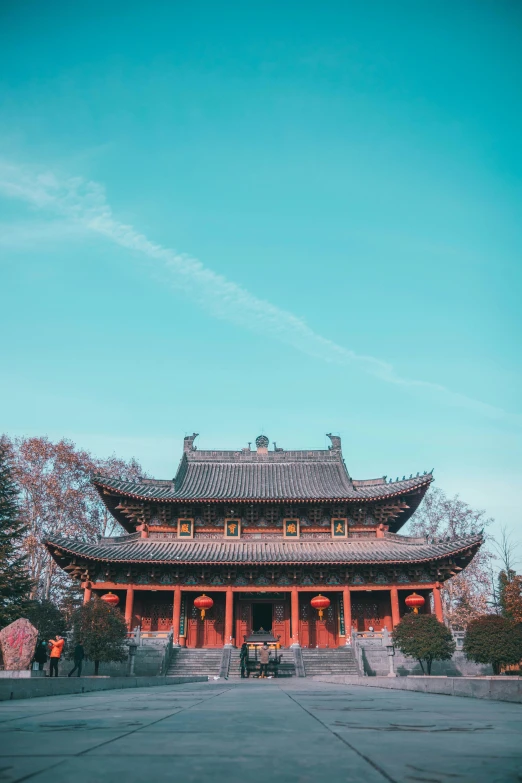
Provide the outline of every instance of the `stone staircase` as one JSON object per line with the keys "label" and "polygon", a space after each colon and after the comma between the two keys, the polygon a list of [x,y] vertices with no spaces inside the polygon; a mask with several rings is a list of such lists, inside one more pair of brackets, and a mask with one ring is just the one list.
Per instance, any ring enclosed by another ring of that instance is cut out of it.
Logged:
{"label": "stone staircase", "polygon": [[202,649],[174,648],[166,676],[218,676],[220,672],[221,661],[222,657],[222,649]]}
{"label": "stone staircase", "polygon": [[357,664],[351,647],[341,647],[343,648],[321,649],[302,649],[302,657],[306,676],[338,674],[358,676]]}
{"label": "stone staircase", "polygon": [[[281,657],[281,663],[279,667],[278,677],[291,677],[295,676],[295,661],[293,651],[288,649],[286,650],[280,650],[276,653]],[[240,678],[240,649],[233,649],[231,652],[229,671],[228,675],[230,679],[236,679]]]}

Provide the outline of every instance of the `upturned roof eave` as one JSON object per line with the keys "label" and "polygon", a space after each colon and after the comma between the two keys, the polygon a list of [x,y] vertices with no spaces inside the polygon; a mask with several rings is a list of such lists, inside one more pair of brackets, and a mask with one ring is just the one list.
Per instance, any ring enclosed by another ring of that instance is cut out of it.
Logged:
{"label": "upturned roof eave", "polygon": [[[180,558],[172,559],[155,559],[105,557],[81,552],[69,547],[61,542],[49,539],[44,543],[54,560],[55,556],[50,547],[56,547],[72,556],[93,561],[108,563],[156,565],[188,565],[197,566],[201,564],[205,565],[246,567],[251,566],[285,566],[290,565],[303,567],[308,565],[353,566],[373,565],[378,566],[416,564],[441,561],[468,551],[472,553],[472,557],[483,542],[483,537],[478,535],[455,549],[427,556],[415,558],[380,560],[369,557],[363,560],[353,560],[347,559],[340,561],[323,559],[319,558],[307,561],[299,560],[243,560],[239,561],[218,559],[197,561]],[[85,541],[79,543],[85,546]],[[151,540],[151,544],[158,543]],[[193,544],[187,543],[188,547]]]}

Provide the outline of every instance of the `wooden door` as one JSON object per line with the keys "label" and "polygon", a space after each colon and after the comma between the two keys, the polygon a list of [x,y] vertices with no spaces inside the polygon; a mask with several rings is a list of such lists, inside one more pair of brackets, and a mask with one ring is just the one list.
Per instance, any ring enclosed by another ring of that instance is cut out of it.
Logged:
{"label": "wooden door", "polygon": [[323,648],[332,647],[336,647],[338,643],[338,601],[336,595],[329,595],[331,603],[329,607],[324,611],[323,620],[319,619],[317,610],[312,607],[310,603],[313,596],[301,595],[299,603],[299,636],[301,647],[318,647]]}
{"label": "wooden door", "polygon": [[290,611],[289,600],[283,599],[274,601],[273,612],[273,619],[272,628],[274,636],[280,637],[280,644],[283,646],[288,646],[290,642],[289,640],[290,636],[289,630],[290,622]]}
{"label": "wooden door", "polygon": [[144,631],[169,631],[172,626],[173,619],[173,604],[166,601],[159,602],[156,600],[153,602],[142,599],[141,608],[141,629]]}
{"label": "wooden door", "polygon": [[236,616],[236,645],[239,646],[243,643],[244,637],[250,635],[252,626],[251,607],[251,602],[239,600]]}
{"label": "wooden door", "polygon": [[194,605],[194,600],[197,596],[187,598],[187,631],[186,640],[187,647],[204,648],[209,648],[222,647],[224,643],[224,631],[225,597],[217,593],[213,593],[212,596],[214,603],[213,607],[206,611],[204,620],[201,619],[200,612]]}
{"label": "wooden door", "polygon": [[381,631],[385,624],[389,631],[392,627],[390,601],[388,592],[379,591],[365,592],[354,592],[350,593],[352,598],[351,603],[352,623],[356,630],[361,632],[366,631],[371,627],[376,631]]}

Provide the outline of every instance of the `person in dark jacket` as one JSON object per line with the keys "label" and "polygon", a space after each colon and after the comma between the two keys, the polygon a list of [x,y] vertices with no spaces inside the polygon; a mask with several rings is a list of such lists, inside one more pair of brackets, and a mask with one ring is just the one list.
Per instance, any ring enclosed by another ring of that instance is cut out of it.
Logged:
{"label": "person in dark jacket", "polygon": [[245,641],[242,645],[240,652],[240,664],[241,678],[249,678],[248,665],[248,646]]}
{"label": "person in dark jacket", "polygon": [[36,648],[34,656],[34,661],[38,663],[40,672],[44,669],[44,666],[47,661],[47,646],[45,640],[40,640]]}
{"label": "person in dark jacket", "polygon": [[81,639],[75,647],[73,657],[74,664],[74,668],[69,672],[68,677],[71,677],[76,670],[78,670],[77,676],[80,677],[81,676],[83,661],[85,657],[85,653],[83,647]]}

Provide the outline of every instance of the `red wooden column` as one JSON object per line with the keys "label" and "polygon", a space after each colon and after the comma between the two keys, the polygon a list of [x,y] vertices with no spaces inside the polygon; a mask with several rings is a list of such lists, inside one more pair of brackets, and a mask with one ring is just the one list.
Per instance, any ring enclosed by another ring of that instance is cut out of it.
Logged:
{"label": "red wooden column", "polygon": [[227,587],[226,592],[225,617],[224,646],[232,646],[233,628],[233,594],[232,587]]}
{"label": "red wooden column", "polygon": [[398,596],[398,587],[392,587],[390,591],[391,600],[392,622],[394,628],[400,621],[399,599]]}
{"label": "red wooden column", "polygon": [[88,603],[91,599],[92,595],[92,590],[91,583],[87,583],[84,589],[84,598],[83,602],[84,604]]}
{"label": "red wooden column", "polygon": [[434,587],[433,591],[434,609],[436,617],[439,622],[443,622],[444,619],[443,614],[443,609],[441,597],[441,585],[439,584]]}
{"label": "red wooden column", "polygon": [[351,599],[350,590],[347,586],[343,588],[343,601],[344,617],[344,621],[346,644],[351,644],[352,625],[351,608]]}
{"label": "red wooden column", "polygon": [[299,646],[299,601],[298,588],[294,586],[291,591],[291,617],[292,639],[292,646]]}
{"label": "red wooden column", "polygon": [[181,588],[178,584],[174,589],[173,612],[173,641],[174,645],[178,646],[179,644],[180,616],[181,618]]}
{"label": "red wooden column", "polygon": [[134,587],[128,584],[126,593],[125,616],[125,621],[128,629],[132,630],[133,607],[134,597]]}

